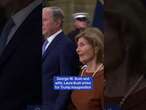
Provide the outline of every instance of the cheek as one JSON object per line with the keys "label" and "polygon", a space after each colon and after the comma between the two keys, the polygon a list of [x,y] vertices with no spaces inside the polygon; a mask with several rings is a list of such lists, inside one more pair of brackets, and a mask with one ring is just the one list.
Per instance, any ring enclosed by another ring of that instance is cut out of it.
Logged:
{"label": "cheek", "polygon": [[92,49],[83,49],[82,54],[81,53],[80,58],[81,62],[86,62],[93,58],[95,54],[94,54]]}
{"label": "cheek", "polygon": [[51,23],[47,22],[45,23],[44,24],[44,30],[48,32],[50,32],[53,27],[53,25]]}
{"label": "cheek", "polygon": [[51,24],[50,22],[46,22],[45,25],[45,27],[49,28]]}
{"label": "cheek", "polygon": [[88,50],[86,54],[87,58],[89,58],[89,59],[94,57],[95,54],[94,54],[92,49]]}
{"label": "cheek", "polygon": [[43,24],[43,33],[47,33],[48,29],[47,25],[45,24]]}

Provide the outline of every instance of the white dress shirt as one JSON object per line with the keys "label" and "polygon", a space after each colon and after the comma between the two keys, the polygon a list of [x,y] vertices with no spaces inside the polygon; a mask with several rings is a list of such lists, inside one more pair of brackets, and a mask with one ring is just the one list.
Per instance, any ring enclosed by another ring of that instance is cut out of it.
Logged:
{"label": "white dress shirt", "polygon": [[48,43],[47,44],[45,47],[45,51],[51,43],[57,35],[61,33],[62,31],[62,29],[61,29],[55,33],[47,38]]}

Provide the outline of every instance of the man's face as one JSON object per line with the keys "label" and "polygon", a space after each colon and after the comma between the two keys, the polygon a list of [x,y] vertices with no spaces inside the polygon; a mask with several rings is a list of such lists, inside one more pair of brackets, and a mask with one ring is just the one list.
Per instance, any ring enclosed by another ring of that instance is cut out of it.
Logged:
{"label": "man's face", "polygon": [[84,29],[88,27],[88,23],[85,21],[75,20],[74,23],[74,27],[77,29]]}
{"label": "man's face", "polygon": [[43,21],[42,22],[43,26],[42,24],[42,30],[44,37],[48,37],[53,34],[56,29],[56,22],[53,20],[52,15],[52,11],[48,9],[43,9],[42,18]]}

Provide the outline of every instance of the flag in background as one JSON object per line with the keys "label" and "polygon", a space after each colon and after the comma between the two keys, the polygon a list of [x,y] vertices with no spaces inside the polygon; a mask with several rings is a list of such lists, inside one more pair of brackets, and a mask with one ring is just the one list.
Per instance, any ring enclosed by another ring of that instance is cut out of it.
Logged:
{"label": "flag in background", "polygon": [[104,1],[102,0],[97,0],[96,6],[95,10],[94,15],[92,26],[94,27],[98,27],[99,28],[103,31],[103,20],[104,12],[104,8],[103,4],[104,6]]}

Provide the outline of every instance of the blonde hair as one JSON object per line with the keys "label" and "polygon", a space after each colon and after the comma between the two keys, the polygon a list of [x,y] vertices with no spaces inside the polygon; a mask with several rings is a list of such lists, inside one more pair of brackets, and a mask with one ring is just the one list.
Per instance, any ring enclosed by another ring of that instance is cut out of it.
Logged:
{"label": "blonde hair", "polygon": [[87,28],[76,36],[75,40],[76,42],[80,39],[78,38],[85,38],[93,48],[96,55],[97,63],[103,63],[104,51],[104,34],[97,28],[90,27],[88,28]]}

